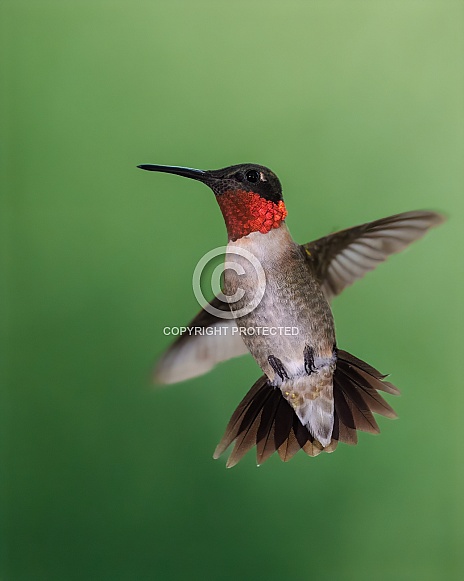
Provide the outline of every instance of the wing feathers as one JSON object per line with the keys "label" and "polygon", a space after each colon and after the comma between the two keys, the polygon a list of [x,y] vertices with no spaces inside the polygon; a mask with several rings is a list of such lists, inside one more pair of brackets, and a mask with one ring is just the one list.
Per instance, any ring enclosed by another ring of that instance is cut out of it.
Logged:
{"label": "wing feathers", "polygon": [[[155,381],[162,384],[172,384],[192,378],[210,371],[217,363],[248,353],[247,349],[241,337],[237,332],[235,320],[231,319],[221,319],[203,309],[191,322],[184,333],[176,340],[160,359],[155,370]],[[229,309],[227,304],[215,297],[210,304],[219,311],[225,311]]]}
{"label": "wing feathers", "polygon": [[[328,300],[340,293],[343,289],[375,268],[391,254],[400,251],[412,242],[425,234],[428,229],[441,223],[445,219],[439,214],[427,211],[416,211],[396,215],[341,231],[305,245],[305,256],[310,263]],[[233,319],[223,319],[203,309],[192,321],[185,332],[181,335],[161,358],[155,372],[155,379],[158,383],[169,384],[189,379],[208,372],[218,363],[248,353],[241,337],[236,331],[236,325]],[[210,304],[216,309],[230,313],[228,304],[215,297]],[[200,329],[200,333],[191,331],[192,328]],[[389,392],[388,385],[383,389]]]}
{"label": "wing feathers", "polygon": [[432,227],[436,226],[444,221],[444,217],[434,212],[424,211],[415,211],[396,215],[352,228],[340,231],[305,245],[307,259],[311,264],[326,296],[330,300],[344,289],[373,269],[390,255],[402,250],[411,243],[421,237]]}

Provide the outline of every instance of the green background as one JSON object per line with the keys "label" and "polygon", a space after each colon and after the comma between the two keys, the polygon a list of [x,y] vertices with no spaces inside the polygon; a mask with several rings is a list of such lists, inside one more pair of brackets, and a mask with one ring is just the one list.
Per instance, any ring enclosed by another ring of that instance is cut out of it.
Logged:
{"label": "green background", "polygon": [[[281,579],[458,579],[462,577],[463,502],[462,408],[462,345],[464,94],[463,58],[464,3],[447,1],[259,2],[13,1],[0,3],[1,121],[2,383],[1,420],[2,580],[158,579]],[[198,310],[190,284],[194,266],[205,252],[226,242],[224,225],[212,193],[198,182],[136,170],[137,163],[186,165],[207,169],[250,161],[270,166],[282,180],[292,234],[302,243],[337,229],[410,209],[435,208],[450,216],[447,223],[349,289],[334,303],[339,345],[389,373],[403,397],[390,400],[401,418],[396,422],[380,418],[381,436],[361,435],[358,447],[340,446],[335,453],[312,459],[300,453],[287,465],[274,456],[258,470],[252,453],[232,470],[225,470],[225,458],[213,462],[212,454],[233,409],[258,376],[259,370],[250,357],[227,362],[205,376],[160,391],[152,387],[149,374],[156,357],[171,343],[162,327],[186,324]]]}

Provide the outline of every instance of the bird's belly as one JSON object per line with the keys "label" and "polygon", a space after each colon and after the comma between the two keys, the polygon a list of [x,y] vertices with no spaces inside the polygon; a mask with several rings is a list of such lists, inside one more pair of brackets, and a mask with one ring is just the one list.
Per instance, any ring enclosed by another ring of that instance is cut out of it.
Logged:
{"label": "bird's belly", "polygon": [[[264,279],[250,261],[239,256],[227,257],[228,262],[233,260],[237,265],[239,273],[232,269],[225,270],[224,291],[226,295],[236,297],[229,303],[241,335],[249,351],[266,374],[272,381],[275,377],[275,370],[269,362],[270,357],[277,358],[282,364],[288,377],[297,377],[307,373],[305,357],[305,349],[311,349],[316,367],[332,359],[335,342],[333,319],[330,308],[316,280],[312,277],[303,259],[299,260],[299,254],[290,255],[287,260],[273,260],[272,252],[269,256],[258,256],[264,273]],[[256,300],[262,294],[259,304],[255,305]]]}
{"label": "bird's belly", "polygon": [[325,316],[317,307],[312,310],[307,305],[309,297],[303,295],[299,300],[293,295],[290,300],[286,293],[273,294],[266,291],[260,304],[250,313],[236,319],[239,331],[248,349],[266,374],[273,379],[274,371],[269,362],[269,357],[273,356],[281,361],[289,377],[293,377],[305,374],[305,365],[304,352],[306,347],[312,347],[317,364],[318,360],[332,357],[335,340],[331,318]]}

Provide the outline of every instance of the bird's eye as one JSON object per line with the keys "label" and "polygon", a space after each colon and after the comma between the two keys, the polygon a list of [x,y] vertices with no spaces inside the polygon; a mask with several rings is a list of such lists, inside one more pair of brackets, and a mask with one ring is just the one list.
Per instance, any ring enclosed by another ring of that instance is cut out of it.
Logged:
{"label": "bird's eye", "polygon": [[245,176],[248,182],[255,183],[259,181],[260,179],[260,175],[258,171],[254,170],[250,170],[246,172]]}

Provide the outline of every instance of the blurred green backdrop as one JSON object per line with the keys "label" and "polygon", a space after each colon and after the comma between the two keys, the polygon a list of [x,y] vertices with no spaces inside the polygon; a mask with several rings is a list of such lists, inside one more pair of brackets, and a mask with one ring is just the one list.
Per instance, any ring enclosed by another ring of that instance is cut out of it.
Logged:
{"label": "blurred green backdrop", "polygon": [[[11,1],[0,3],[2,99],[1,110],[2,354],[4,358],[1,405],[2,580],[158,579],[296,579],[462,579],[463,504],[462,381],[458,381],[462,352],[464,90],[463,73],[464,4],[450,1],[263,2]],[[154,360],[169,344],[162,327],[186,324],[198,309],[191,287],[192,268],[206,251],[225,242],[225,229],[213,196],[205,186],[170,176],[141,173],[135,165],[146,162],[213,168],[248,161],[269,165],[283,181],[291,232],[300,243],[361,222],[412,209],[434,208],[449,214],[448,223],[347,290],[334,304],[339,345],[391,374],[404,396],[393,401],[400,421],[380,420],[381,436],[361,435],[358,447],[340,446],[336,453],[312,459],[300,453],[287,465],[274,456],[258,470],[251,453],[232,471],[210,457],[233,410],[260,372],[250,357],[230,361],[208,375],[165,390],[153,389],[148,376]]]}

